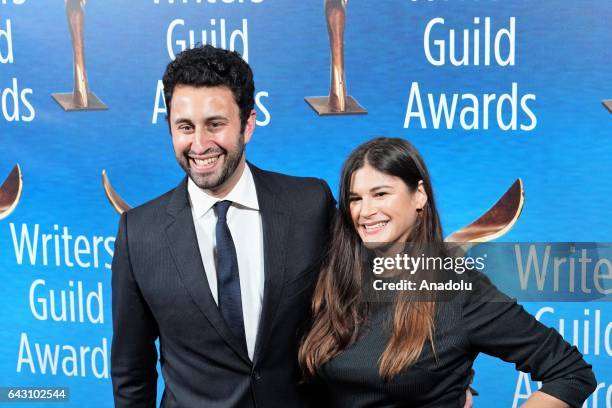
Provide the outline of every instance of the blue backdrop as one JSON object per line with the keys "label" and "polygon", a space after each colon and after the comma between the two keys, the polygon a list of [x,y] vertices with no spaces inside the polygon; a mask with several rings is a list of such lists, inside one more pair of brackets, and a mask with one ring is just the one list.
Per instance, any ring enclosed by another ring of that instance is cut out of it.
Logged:
{"label": "blue backdrop", "polygon": [[[100,176],[105,168],[116,190],[130,205],[139,205],[174,187],[184,175],[173,156],[158,82],[168,61],[192,39],[222,45],[221,27],[225,25],[225,47],[234,32],[234,48],[245,56],[255,72],[259,126],[247,148],[248,158],[259,167],[291,174],[323,177],[336,192],[341,162],[356,145],[376,135],[405,137],[417,146],[429,166],[446,235],[481,215],[519,176],[525,184],[525,208],[519,220],[503,241],[610,241],[612,231],[611,198],[612,117],[600,102],[612,98],[612,29],[612,8],[608,0],[558,1],[488,1],[462,0],[349,2],[345,38],[347,90],[369,111],[365,116],[318,117],[302,99],[329,93],[329,47],[322,1],[258,0],[145,1],[91,0],[86,5],[85,45],[90,88],[110,108],[106,111],[64,112],[49,95],[72,90],[72,49],[63,1],[37,2],[30,0],[1,0],[0,5],[0,179],[18,162],[23,173],[24,191],[16,211],[0,222],[0,386],[69,386],[71,406],[113,406],[109,364],[111,333],[110,263],[118,216],[104,196]],[[610,359],[611,311],[610,303],[546,303],[525,305],[533,314],[544,310],[541,321],[557,329],[563,320],[568,341],[575,343],[595,369],[600,388],[587,407],[610,407],[612,395]],[[477,361],[475,387],[481,392],[475,406],[516,407],[537,384],[524,382],[513,366],[482,355]],[[498,49],[503,60],[514,51],[513,65],[484,65],[485,21],[489,16],[492,36],[503,28],[513,32],[514,45],[504,36]],[[75,298],[75,321],[55,321],[50,314],[50,298],[60,303],[62,290],[68,307]],[[464,30],[468,30],[471,63],[456,67],[449,62],[451,28],[455,30],[456,56],[462,55]],[[433,114],[443,97],[450,104],[457,93],[452,125],[444,119],[435,127]],[[92,305],[91,316],[79,316],[79,284]],[[442,39],[446,56],[444,66],[435,66],[426,56],[426,47],[438,61]],[[477,99],[478,129],[465,129],[475,122],[474,109],[461,115],[462,109],[473,106]],[[515,111],[517,130],[503,130]],[[78,237],[82,251],[78,263],[72,248]],[[436,17],[445,21],[431,27],[429,42],[424,32]],[[483,107],[485,94],[497,94],[487,110]],[[71,235],[71,251],[65,252],[63,235]],[[584,322],[589,321],[588,340],[584,342]],[[474,48],[479,48],[479,65],[474,65]],[[576,338],[570,335],[572,325],[578,326]],[[418,115],[418,100],[422,105],[422,122]],[[488,129],[484,128],[484,114],[488,114]],[[502,93],[509,96],[497,107]]]}

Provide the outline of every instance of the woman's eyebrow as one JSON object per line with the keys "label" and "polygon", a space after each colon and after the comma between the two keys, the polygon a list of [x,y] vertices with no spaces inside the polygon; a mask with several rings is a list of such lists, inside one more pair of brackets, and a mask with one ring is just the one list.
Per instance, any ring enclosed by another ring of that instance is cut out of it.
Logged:
{"label": "woman's eyebrow", "polygon": [[374,191],[386,188],[392,188],[392,186],[388,185],[379,185],[381,186],[377,186],[370,189],[370,192],[374,192]]}

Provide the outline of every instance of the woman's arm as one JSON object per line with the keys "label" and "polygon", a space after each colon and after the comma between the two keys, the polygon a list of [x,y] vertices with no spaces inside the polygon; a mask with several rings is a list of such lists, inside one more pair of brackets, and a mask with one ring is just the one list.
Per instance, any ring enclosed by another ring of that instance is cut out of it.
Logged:
{"label": "woman's arm", "polygon": [[524,408],[537,408],[541,407],[554,408],[567,408],[570,406],[563,401],[559,400],[559,399],[540,391],[535,391],[521,407]]}
{"label": "woman's arm", "polygon": [[508,362],[513,362],[518,370],[530,373],[533,380],[543,382],[542,388],[529,399],[524,406],[567,407],[580,407],[584,401],[596,389],[596,382],[590,365],[585,362],[577,348],[568,344],[557,331],[542,324],[513,300],[501,292],[482,273],[476,273],[473,277],[473,290],[466,295],[462,308],[463,326],[473,351],[486,353],[500,358]]}

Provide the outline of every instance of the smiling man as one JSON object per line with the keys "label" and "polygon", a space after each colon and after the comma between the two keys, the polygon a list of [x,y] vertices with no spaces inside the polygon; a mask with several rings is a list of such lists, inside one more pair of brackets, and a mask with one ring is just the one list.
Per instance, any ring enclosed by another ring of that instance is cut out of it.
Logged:
{"label": "smiling man", "polygon": [[251,69],[237,53],[206,46],[182,52],[168,66],[163,78],[169,125],[176,159],[187,175],[175,189],[122,215],[116,240],[112,271],[113,309],[113,335],[111,367],[115,405],[119,407],[155,407],[158,357],[155,341],[159,339],[159,359],[165,386],[161,404],[165,407],[304,407],[309,405],[314,394],[303,389],[297,364],[297,347],[304,325],[308,322],[311,297],[335,208],[335,202],[326,183],[319,179],[293,177],[261,170],[246,161],[245,149],[255,129],[254,86]]}
{"label": "smiling man", "polygon": [[[170,97],[172,101],[169,122],[173,140],[173,144],[177,160],[192,182],[198,187],[220,197],[225,196],[237,183],[244,171],[245,165],[244,149],[253,132],[255,123],[255,111],[251,110],[244,122],[239,108],[230,89],[222,86],[210,87],[203,92],[202,88],[178,83],[175,87],[173,93]],[[209,137],[203,137],[199,133],[206,133]]]}

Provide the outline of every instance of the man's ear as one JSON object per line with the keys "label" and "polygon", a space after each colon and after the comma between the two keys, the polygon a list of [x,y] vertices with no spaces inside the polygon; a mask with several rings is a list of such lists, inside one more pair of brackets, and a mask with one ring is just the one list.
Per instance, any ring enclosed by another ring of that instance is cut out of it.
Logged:
{"label": "man's ear", "polygon": [[428,197],[424,187],[424,184],[422,180],[420,180],[417,187],[416,192],[415,190],[416,207],[420,209],[423,209],[427,203]]}
{"label": "man's ear", "polygon": [[245,126],[244,132],[244,136],[245,144],[249,142],[254,131],[256,124],[256,111],[252,110],[250,113]]}

